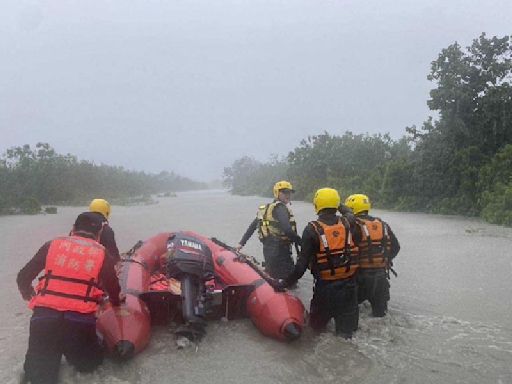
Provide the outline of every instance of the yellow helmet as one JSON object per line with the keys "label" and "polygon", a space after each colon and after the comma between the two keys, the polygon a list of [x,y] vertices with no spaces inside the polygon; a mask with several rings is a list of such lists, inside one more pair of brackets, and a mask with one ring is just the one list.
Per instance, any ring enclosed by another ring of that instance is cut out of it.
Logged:
{"label": "yellow helmet", "polygon": [[369,199],[367,195],[361,194],[353,194],[348,197],[345,201],[345,205],[352,209],[353,213],[356,214],[365,211],[369,212],[371,208],[371,204]]}
{"label": "yellow helmet", "polygon": [[338,208],[340,204],[341,199],[339,194],[336,189],[328,188],[321,188],[316,191],[313,201],[316,213],[326,208]]}
{"label": "yellow helmet", "polygon": [[100,213],[107,219],[109,218],[111,211],[111,207],[109,203],[104,199],[93,199],[89,205],[89,209],[91,212],[95,212]]}
{"label": "yellow helmet", "polygon": [[289,191],[294,192],[292,185],[290,182],[284,180],[276,182],[273,188],[273,192],[274,198],[278,199],[279,191],[284,189],[291,190]]}

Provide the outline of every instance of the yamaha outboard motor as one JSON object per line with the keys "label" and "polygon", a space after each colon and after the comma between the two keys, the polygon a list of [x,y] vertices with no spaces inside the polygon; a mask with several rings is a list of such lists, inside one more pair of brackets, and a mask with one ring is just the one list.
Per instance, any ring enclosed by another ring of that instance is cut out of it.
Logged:
{"label": "yamaha outboard motor", "polygon": [[206,245],[199,240],[180,232],[169,239],[167,247],[169,251],[168,258],[167,272],[169,278],[175,278],[181,282],[181,304],[182,314],[185,325],[176,331],[177,336],[184,336],[192,341],[199,340],[205,333],[204,329],[206,324],[204,318],[207,311],[207,297],[206,293],[205,282],[211,280],[214,276],[214,266],[211,251]]}

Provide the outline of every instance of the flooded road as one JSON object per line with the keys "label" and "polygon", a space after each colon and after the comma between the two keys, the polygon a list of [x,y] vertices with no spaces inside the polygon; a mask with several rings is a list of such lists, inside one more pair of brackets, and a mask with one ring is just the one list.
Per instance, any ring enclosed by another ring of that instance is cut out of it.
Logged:
{"label": "flooded road", "polygon": [[[369,383],[465,383],[512,383],[512,229],[493,226],[475,219],[417,214],[374,211],[391,225],[403,247],[394,264],[399,278],[392,277],[390,310],[386,319],[371,318],[369,305],[361,306],[360,328],[352,341],[341,340],[328,333],[317,335],[307,328],[299,341],[287,345],[262,336],[249,320],[209,323],[205,339],[196,347],[177,351],[171,326],[155,328],[149,348],[128,363],[117,364],[109,360],[93,374],[78,374],[64,362],[61,372],[61,383],[247,383]],[[180,193],[178,197],[161,199],[156,205],[128,207],[113,206],[112,221],[120,250],[126,251],[138,240],[147,238],[161,231],[192,230],[208,236],[215,236],[229,244],[236,244],[253,218],[262,198],[233,196],[221,191]],[[17,290],[15,280],[18,271],[46,240],[68,232],[80,208],[63,207],[54,215],[0,217],[0,288],[0,383],[18,383],[27,344],[30,313]],[[292,206],[301,230],[314,216],[312,204],[295,201]],[[312,279],[307,273],[294,291],[309,308]],[[261,259],[261,247],[255,234],[243,250]]]}

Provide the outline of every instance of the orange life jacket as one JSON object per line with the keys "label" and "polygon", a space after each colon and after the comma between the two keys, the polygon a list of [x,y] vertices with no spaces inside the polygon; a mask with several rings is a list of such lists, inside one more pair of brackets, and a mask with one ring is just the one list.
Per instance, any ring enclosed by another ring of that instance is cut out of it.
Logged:
{"label": "orange life jacket", "polygon": [[315,259],[310,267],[316,278],[323,280],[335,280],[346,279],[352,276],[356,273],[358,267],[357,258],[358,251],[352,239],[351,233],[349,229],[349,224],[344,222],[343,218],[339,218],[337,223],[333,225],[328,225],[318,221],[314,221],[310,222],[317,233],[319,238],[319,252],[315,255]]}
{"label": "orange life jacket", "polygon": [[105,257],[105,248],[94,240],[77,236],[69,236],[55,239],[51,243],[46,257],[45,274],[41,277],[36,289],[36,294],[29,303],[29,307],[33,308],[38,306],[51,308],[61,311],[74,311],[82,313],[92,313],[96,311],[98,302],[103,293],[98,284],[98,279]]}
{"label": "orange life jacket", "polygon": [[361,242],[359,245],[359,256],[360,268],[364,269],[387,268],[389,267],[389,258],[388,256],[391,250],[391,242],[388,230],[388,226],[379,219],[375,218],[372,220],[358,218],[358,223],[362,232],[362,237]]}

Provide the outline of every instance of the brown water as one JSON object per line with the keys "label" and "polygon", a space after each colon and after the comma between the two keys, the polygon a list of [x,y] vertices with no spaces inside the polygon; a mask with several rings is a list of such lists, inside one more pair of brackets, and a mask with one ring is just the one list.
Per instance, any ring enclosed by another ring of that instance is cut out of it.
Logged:
{"label": "brown water", "polygon": [[[287,345],[262,336],[248,320],[209,323],[205,339],[197,346],[177,351],[171,327],[155,328],[149,348],[126,364],[116,364],[108,360],[95,374],[79,375],[63,361],[61,383],[267,383],[443,383],[512,383],[512,230],[465,218],[374,211],[390,224],[401,242],[402,250],[394,264],[400,277],[392,279],[390,314],[384,319],[371,318],[367,304],[361,307],[360,328],[352,341],[339,340],[329,332],[317,336],[307,328],[299,341]],[[231,196],[221,190],[178,194],[177,198],[164,198],[155,206],[113,207],[112,224],[121,250],[128,250],[138,239],[144,239],[160,231],[191,230],[236,244],[255,214],[262,198]],[[68,232],[80,208],[62,207],[57,215],[0,217],[1,312],[0,317],[0,383],[18,383],[26,350],[30,313],[17,291],[15,280],[18,271],[46,240]],[[294,202],[292,207],[301,227],[315,216],[311,204]],[[312,279],[306,274],[295,293],[309,306]],[[255,235],[243,251],[261,258],[261,248]]]}

